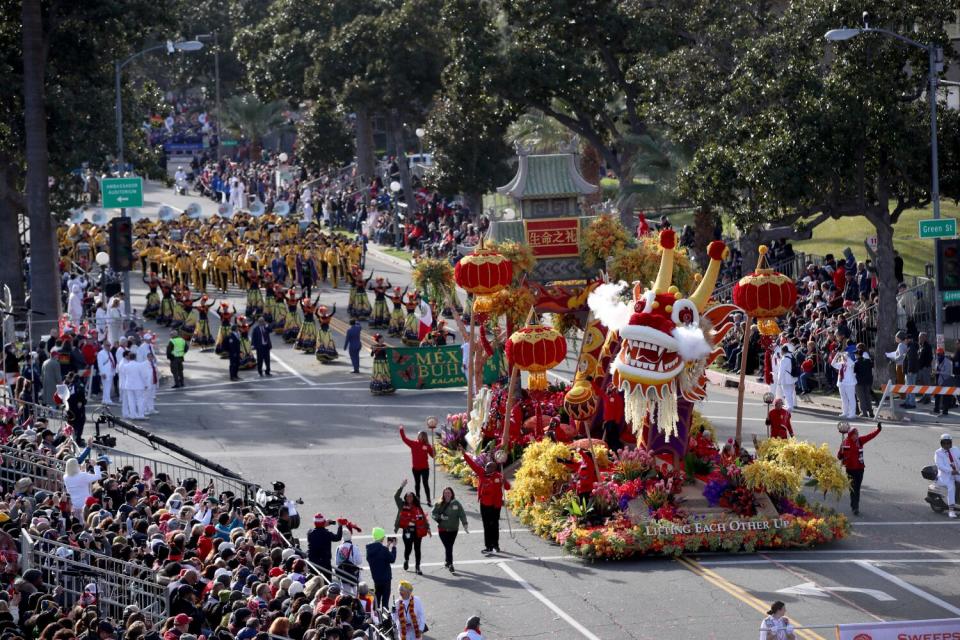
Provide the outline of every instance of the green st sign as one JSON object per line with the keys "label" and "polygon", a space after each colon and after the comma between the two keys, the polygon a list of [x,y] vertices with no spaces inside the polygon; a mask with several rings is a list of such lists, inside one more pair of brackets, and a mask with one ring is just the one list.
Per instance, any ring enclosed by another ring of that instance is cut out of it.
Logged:
{"label": "green st sign", "polygon": [[951,238],[957,236],[957,222],[955,218],[941,218],[939,219],[929,219],[919,220],[919,235],[920,239]]}
{"label": "green st sign", "polygon": [[126,208],[143,206],[143,191],[142,178],[138,177],[130,178],[105,178],[101,180],[102,208]]}
{"label": "green st sign", "polygon": [[960,290],[952,290],[948,291],[942,291],[943,300],[945,303],[956,302],[960,302]]}

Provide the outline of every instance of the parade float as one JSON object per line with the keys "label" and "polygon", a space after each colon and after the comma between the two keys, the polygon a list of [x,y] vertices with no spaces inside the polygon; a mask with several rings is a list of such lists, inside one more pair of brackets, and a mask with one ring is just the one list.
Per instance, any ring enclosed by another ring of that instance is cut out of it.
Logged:
{"label": "parade float", "polygon": [[[696,273],[671,228],[635,241],[612,216],[581,216],[579,202],[592,188],[578,175],[571,156],[520,156],[518,176],[500,191],[515,198],[519,220],[495,220],[491,234],[498,246],[506,241],[529,247],[536,262],[507,267],[504,253],[487,247],[465,258],[453,278],[473,298],[465,378],[471,381],[467,411],[450,415],[435,435],[438,463],[469,485],[476,481],[463,459],[464,450],[502,465],[514,476],[506,502],[521,523],[575,555],[590,559],[619,559],[645,555],[806,547],[841,539],[850,531],[846,518],[815,502],[818,495],[840,495],[849,488],[845,473],[826,445],[816,446],[799,440],[754,439],[754,454],[741,445],[740,436],[719,443],[712,425],[693,408],[707,398],[706,369],[722,352],[718,345],[732,326],[732,314],[745,309],[710,299],[727,249],[721,241],[709,244],[703,274]],[[751,317],[775,318],[789,310],[789,294],[778,275],[763,265],[742,286]],[[496,382],[481,381],[476,372],[499,347],[486,338],[503,333],[505,364]],[[567,337],[581,334],[573,380],[546,377],[568,354]],[[497,317],[510,313],[507,331],[502,333]],[[497,297],[510,290],[509,304],[497,305]],[[611,434],[623,447],[608,448]]]}

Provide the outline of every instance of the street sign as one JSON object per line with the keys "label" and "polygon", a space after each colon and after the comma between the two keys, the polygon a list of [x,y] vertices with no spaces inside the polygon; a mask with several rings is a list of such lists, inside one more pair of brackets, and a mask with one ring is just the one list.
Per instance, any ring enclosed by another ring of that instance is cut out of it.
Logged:
{"label": "street sign", "polygon": [[132,178],[104,178],[101,182],[103,208],[120,208],[143,207],[143,191],[142,178],[134,177]]}
{"label": "street sign", "polygon": [[221,140],[220,144],[225,147],[230,147],[239,145],[238,144],[238,140],[230,139],[223,139],[225,140]]}
{"label": "street sign", "polygon": [[947,291],[942,292],[944,302],[960,302],[960,290],[951,290]]}
{"label": "street sign", "polygon": [[941,218],[939,219],[929,219],[919,220],[919,238],[924,239],[949,238],[957,236],[957,222],[955,218]]}

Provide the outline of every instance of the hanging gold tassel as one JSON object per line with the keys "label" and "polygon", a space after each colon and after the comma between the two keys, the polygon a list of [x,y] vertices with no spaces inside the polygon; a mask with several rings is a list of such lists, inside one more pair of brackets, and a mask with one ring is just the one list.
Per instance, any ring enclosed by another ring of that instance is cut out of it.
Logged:
{"label": "hanging gold tassel", "polygon": [[541,370],[536,372],[530,372],[528,378],[528,389],[531,391],[545,391],[548,385],[547,374]]}

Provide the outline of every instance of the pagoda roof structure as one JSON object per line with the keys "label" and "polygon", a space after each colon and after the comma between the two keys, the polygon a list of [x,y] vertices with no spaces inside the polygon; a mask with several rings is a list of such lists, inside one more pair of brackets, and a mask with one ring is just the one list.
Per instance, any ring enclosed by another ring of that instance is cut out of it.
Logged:
{"label": "pagoda roof structure", "polygon": [[518,156],[519,165],[517,173],[509,183],[497,189],[498,193],[518,199],[567,197],[594,194],[599,187],[588,182],[580,173],[576,163],[576,156],[569,153],[560,154],[530,155],[522,154]]}

